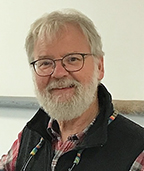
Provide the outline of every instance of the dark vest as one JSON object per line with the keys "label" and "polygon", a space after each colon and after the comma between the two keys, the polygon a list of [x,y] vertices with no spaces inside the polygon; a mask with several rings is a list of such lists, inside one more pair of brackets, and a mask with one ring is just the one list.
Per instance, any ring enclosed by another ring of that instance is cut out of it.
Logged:
{"label": "dark vest", "polygon": [[[99,91],[100,113],[97,118],[95,122],[88,131],[81,144],[80,144],[74,149],[66,153],[59,158],[55,171],[67,171],[73,164],[73,162],[79,149],[83,149],[84,150],[82,154],[81,159],[78,165],[74,167],[73,171],[128,171],[137,157],[144,149],[144,129],[131,121],[120,115],[118,115],[114,121],[108,126],[108,120],[109,116],[113,113],[113,107],[111,103],[111,98],[109,94],[103,86],[99,87]],[[45,140],[43,145],[29,163],[25,171],[51,171],[51,162],[54,154],[51,146],[52,142],[52,138],[46,128],[49,120],[49,117],[41,108],[34,117],[26,126],[23,131],[19,153],[16,166],[16,171],[20,171],[20,170],[27,160],[32,149],[36,146],[42,136]]]}

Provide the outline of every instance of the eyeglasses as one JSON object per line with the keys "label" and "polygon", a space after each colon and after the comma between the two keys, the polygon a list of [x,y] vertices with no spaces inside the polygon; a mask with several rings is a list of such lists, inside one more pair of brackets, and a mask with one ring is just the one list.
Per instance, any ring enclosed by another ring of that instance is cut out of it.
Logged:
{"label": "eyeglasses", "polygon": [[52,75],[55,69],[56,65],[56,61],[61,61],[61,65],[63,66],[66,71],[71,72],[75,72],[81,70],[83,68],[84,64],[85,57],[88,56],[93,55],[89,53],[70,53],[72,54],[68,54],[63,57],[64,58],[59,59],[55,59],[55,60],[45,57],[41,59],[39,59],[30,63],[32,65],[33,65],[34,70],[38,76],[44,77]]}

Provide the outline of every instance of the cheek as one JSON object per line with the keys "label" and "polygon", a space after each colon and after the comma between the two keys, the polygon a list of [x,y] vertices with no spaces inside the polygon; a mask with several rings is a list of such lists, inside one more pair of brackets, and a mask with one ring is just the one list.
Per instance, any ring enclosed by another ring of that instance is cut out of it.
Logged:
{"label": "cheek", "polygon": [[85,67],[87,68],[83,71],[82,72],[83,76],[83,80],[86,84],[91,82],[93,78],[95,70],[95,68],[94,63],[90,63],[92,64],[88,65],[88,67]]}
{"label": "cheek", "polygon": [[85,85],[89,84],[92,80],[93,78],[94,72],[95,68],[94,70],[94,66],[92,63],[91,65],[86,67],[86,66],[81,70],[79,72],[73,73],[73,75],[74,79],[75,79],[82,84]]}
{"label": "cheek", "polygon": [[40,77],[36,75],[34,76],[35,78],[34,77],[35,81],[35,85],[36,84],[38,89],[40,90],[38,91],[41,91],[46,88],[49,82],[49,77]]}

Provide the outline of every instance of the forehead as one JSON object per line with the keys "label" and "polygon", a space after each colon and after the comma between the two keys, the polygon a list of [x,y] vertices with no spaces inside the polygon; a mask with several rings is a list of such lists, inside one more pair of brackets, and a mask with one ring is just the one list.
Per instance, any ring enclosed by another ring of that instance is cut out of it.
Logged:
{"label": "forehead", "polygon": [[[46,55],[47,53],[52,54],[59,53],[59,55],[63,55],[66,53],[77,52],[90,52],[90,49],[89,44],[86,37],[81,29],[78,25],[74,25],[69,23],[63,27],[59,29],[56,33],[51,36],[44,34],[40,36],[39,37],[35,44],[34,49],[34,56],[42,55]],[[63,53],[65,53],[64,54],[60,54]]]}

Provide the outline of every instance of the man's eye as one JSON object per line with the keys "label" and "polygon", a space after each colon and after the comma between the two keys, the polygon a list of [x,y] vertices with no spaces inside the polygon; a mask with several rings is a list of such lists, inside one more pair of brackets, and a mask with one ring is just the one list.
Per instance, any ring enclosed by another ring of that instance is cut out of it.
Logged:
{"label": "man's eye", "polygon": [[42,64],[42,65],[47,66],[52,64],[52,63],[48,61],[44,61]]}
{"label": "man's eye", "polygon": [[51,67],[53,65],[52,61],[42,61],[38,63],[38,67],[40,68],[41,66],[41,68],[44,67]]}
{"label": "man's eye", "polygon": [[80,60],[76,57],[72,57],[68,60],[71,61],[73,62],[74,61]]}
{"label": "man's eye", "polygon": [[81,60],[80,58],[76,57],[69,57],[68,60],[68,62],[72,63],[73,62],[77,62]]}

